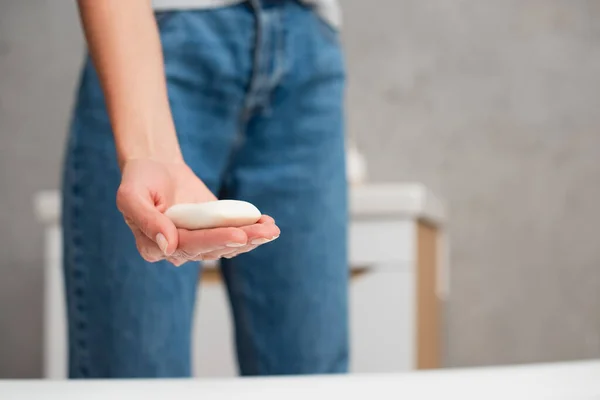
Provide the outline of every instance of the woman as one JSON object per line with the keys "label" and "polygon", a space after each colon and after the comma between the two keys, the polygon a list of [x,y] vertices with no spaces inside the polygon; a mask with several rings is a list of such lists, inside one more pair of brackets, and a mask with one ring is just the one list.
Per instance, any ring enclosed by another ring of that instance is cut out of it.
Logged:
{"label": "woman", "polygon": [[[238,362],[242,375],[260,375],[346,372],[348,365],[347,301],[347,209],[343,123],[344,70],[342,52],[338,42],[335,8],[325,0],[311,5],[294,1],[162,0],[153,7],[149,0],[79,0],[80,15],[90,54],[82,72],[66,154],[63,183],[64,262],[68,304],[70,377],[189,377],[193,309],[200,266],[197,261],[221,259],[222,272],[232,306]],[[248,200],[266,214],[254,226],[189,231],[178,229],[162,213],[173,204],[214,200],[218,197]]]}

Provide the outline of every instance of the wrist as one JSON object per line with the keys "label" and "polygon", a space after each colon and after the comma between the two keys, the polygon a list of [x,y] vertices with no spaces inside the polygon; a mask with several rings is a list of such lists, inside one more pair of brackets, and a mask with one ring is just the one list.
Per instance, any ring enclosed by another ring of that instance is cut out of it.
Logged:
{"label": "wrist", "polygon": [[[118,161],[121,168],[128,161],[142,159],[170,163],[177,163],[184,162],[166,94],[165,96],[145,96],[146,101],[139,101],[122,102],[122,104],[113,104],[109,109],[111,124],[113,129]],[[122,100],[121,96],[117,98]]]}
{"label": "wrist", "polygon": [[169,164],[174,165],[181,164],[185,164],[184,158],[180,155],[167,156],[163,155],[152,155],[144,154],[142,155],[118,156],[118,160],[119,168],[123,171],[124,167],[129,163],[142,160],[157,162],[164,164]]}
{"label": "wrist", "polygon": [[124,135],[120,135],[121,139],[116,140],[117,159],[121,170],[126,163],[135,160],[148,160],[165,163],[172,164],[184,163],[183,156],[174,130],[163,130],[156,133],[143,133]]}

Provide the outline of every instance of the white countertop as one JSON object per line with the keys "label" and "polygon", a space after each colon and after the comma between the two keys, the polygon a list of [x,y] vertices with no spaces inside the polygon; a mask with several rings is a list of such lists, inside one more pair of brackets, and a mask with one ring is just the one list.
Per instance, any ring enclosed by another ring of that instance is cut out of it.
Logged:
{"label": "white countertop", "polygon": [[478,400],[540,400],[544,399],[583,400],[600,400],[600,361],[581,362],[464,369],[452,369],[380,375],[356,375],[336,376],[224,379],[138,380],[60,381],[39,380],[0,381],[0,397],[4,399],[33,400],[51,399],[64,400],[104,400],[108,399],[147,400],[171,399],[180,400],[210,400],[233,399],[260,400],[303,399],[318,400],[371,399],[375,400],[392,399],[396,400],[443,399]]}
{"label": "white countertop", "polygon": [[[382,218],[397,217],[416,219],[423,219],[435,224],[441,224],[445,218],[444,208],[440,200],[423,185],[419,183],[384,183],[380,184],[363,184],[350,189],[350,211],[353,218]],[[60,197],[58,191],[42,191],[37,194],[34,200],[36,214],[39,220],[45,224],[57,224],[60,214]]]}

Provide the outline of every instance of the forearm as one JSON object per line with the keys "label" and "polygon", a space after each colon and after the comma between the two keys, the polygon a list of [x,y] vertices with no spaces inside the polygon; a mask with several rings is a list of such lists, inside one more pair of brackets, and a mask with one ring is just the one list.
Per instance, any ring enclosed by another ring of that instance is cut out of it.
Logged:
{"label": "forearm", "polygon": [[81,19],[89,50],[101,83],[115,139],[119,162],[121,166],[128,160],[146,158],[178,163],[182,158],[170,110],[167,93],[160,39],[154,18],[150,0],[78,0]]}

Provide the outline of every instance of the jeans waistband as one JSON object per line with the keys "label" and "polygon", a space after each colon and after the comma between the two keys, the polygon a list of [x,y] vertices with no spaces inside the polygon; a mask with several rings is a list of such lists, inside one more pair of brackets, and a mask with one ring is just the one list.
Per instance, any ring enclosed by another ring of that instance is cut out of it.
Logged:
{"label": "jeans waistband", "polygon": [[275,7],[284,5],[284,4],[289,2],[292,0],[254,0],[252,2],[264,9],[267,9]]}

